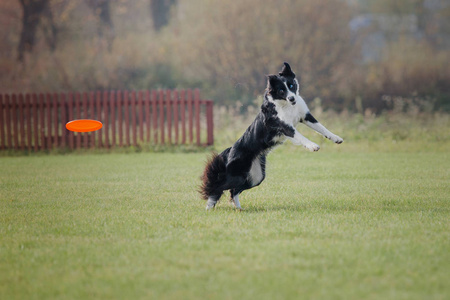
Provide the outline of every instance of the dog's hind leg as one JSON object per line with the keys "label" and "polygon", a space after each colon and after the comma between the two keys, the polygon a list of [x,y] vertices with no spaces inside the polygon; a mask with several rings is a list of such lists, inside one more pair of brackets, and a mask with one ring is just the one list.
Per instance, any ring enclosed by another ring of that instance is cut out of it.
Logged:
{"label": "dog's hind leg", "polygon": [[308,112],[302,122],[309,127],[322,135],[326,138],[338,144],[342,144],[343,140],[342,138],[332,133],[319,122]]}
{"label": "dog's hind leg", "polygon": [[239,199],[239,195],[241,192],[242,191],[230,190],[231,201],[234,205],[236,209],[241,210],[243,210],[240,205]]}
{"label": "dog's hind leg", "polygon": [[206,210],[210,210],[215,207],[215,206],[219,200],[221,195],[217,196],[209,196],[207,202],[206,206]]}
{"label": "dog's hind leg", "polygon": [[239,198],[239,194],[235,194],[237,195],[234,195],[232,199],[236,209],[241,210],[242,210],[241,206],[240,205]]}

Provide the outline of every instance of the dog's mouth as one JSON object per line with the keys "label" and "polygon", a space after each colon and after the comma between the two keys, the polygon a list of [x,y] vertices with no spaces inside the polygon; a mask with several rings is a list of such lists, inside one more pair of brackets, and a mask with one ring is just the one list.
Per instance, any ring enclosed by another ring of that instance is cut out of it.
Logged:
{"label": "dog's mouth", "polygon": [[296,103],[296,101],[291,101],[290,103],[293,105],[297,104]]}

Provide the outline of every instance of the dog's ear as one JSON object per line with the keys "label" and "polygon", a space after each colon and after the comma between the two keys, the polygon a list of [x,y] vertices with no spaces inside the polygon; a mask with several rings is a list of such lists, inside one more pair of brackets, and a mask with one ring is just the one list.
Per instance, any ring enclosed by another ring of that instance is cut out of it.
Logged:
{"label": "dog's ear", "polygon": [[279,75],[285,77],[290,77],[295,78],[295,73],[292,72],[290,65],[286,62],[284,62],[284,65],[281,71],[280,73],[279,71]]}
{"label": "dog's ear", "polygon": [[277,75],[266,75],[268,83],[267,81],[267,88],[270,89],[270,87],[275,85],[276,81],[278,81],[279,80]]}

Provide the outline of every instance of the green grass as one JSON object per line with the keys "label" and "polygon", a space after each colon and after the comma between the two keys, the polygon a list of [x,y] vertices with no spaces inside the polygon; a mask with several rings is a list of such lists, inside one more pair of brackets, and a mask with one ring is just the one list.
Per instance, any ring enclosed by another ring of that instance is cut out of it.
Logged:
{"label": "green grass", "polygon": [[236,212],[225,196],[214,211],[207,213],[196,191],[206,153],[184,153],[97,154],[14,157],[0,157],[0,299],[315,299],[448,299],[450,295],[448,280],[450,276],[449,157],[446,152],[412,153],[345,153],[321,151],[309,153],[300,148],[282,146],[269,155],[267,176],[261,187],[242,193],[241,204],[246,211]]}

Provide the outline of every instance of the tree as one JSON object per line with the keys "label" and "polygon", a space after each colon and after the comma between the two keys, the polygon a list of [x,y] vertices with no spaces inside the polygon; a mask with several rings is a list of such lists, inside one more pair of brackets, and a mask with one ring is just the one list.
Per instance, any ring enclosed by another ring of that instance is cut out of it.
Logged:
{"label": "tree", "polygon": [[41,23],[46,41],[52,51],[56,50],[57,36],[57,29],[53,19],[51,8],[50,10],[49,0],[20,0],[20,5],[21,3],[23,11],[22,24],[22,30],[18,50],[18,60],[23,61],[25,51],[26,52],[31,52],[35,44],[36,32],[39,24]]}
{"label": "tree", "polygon": [[176,4],[177,0],[150,0],[150,10],[153,22],[154,30],[158,31],[169,23],[170,10],[172,6],[172,5]]}
{"label": "tree", "polygon": [[112,43],[115,36],[113,24],[111,18],[110,5],[110,1],[106,0],[86,0],[88,6],[93,10],[95,15],[98,19],[99,23],[97,29],[98,27],[98,36],[101,38],[106,38],[108,45],[109,52],[112,48]]}

